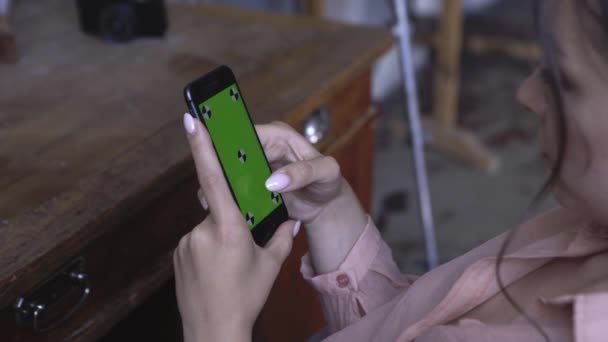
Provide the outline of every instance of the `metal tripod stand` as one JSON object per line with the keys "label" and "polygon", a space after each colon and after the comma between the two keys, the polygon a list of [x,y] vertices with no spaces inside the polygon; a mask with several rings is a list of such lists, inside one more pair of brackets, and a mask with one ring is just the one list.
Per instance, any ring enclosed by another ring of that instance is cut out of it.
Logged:
{"label": "metal tripod stand", "polygon": [[424,146],[424,134],[421,123],[419,105],[415,75],[412,59],[412,50],[408,17],[407,0],[394,0],[394,8],[396,12],[397,22],[395,32],[397,36],[401,61],[401,68],[404,84],[404,95],[407,102],[408,119],[410,128],[410,132],[414,163],[415,175],[416,179],[421,221],[423,228],[427,263],[430,270],[438,266],[439,262],[435,232],[426,166]]}

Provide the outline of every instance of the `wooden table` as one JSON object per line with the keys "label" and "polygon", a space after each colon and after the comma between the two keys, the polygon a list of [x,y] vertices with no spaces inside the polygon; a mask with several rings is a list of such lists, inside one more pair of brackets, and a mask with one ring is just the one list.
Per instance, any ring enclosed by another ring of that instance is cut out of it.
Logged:
{"label": "wooden table", "polygon": [[[181,122],[181,114],[186,110],[181,93],[183,85],[221,63],[233,67],[256,123],[284,120],[300,130],[308,116],[322,105],[329,109],[330,130],[318,147],[337,157],[344,173],[367,208],[370,204],[373,148],[373,114],[368,111],[371,63],[393,44],[390,33],[380,29],[351,27],[310,18],[289,17],[223,8],[182,5],[169,7],[170,32],[163,40],[141,40],[125,45],[111,45],[80,33],[73,2],[60,0],[15,2],[12,15],[20,57],[17,65],[0,65],[0,256],[0,335],[3,341],[24,341],[93,340],[104,336],[154,294],[172,282],[172,252],[180,237],[204,217],[195,196],[198,187]],[[84,258],[92,292],[74,316],[50,333],[35,335],[15,324],[13,305],[17,298],[56,272],[61,265],[77,255]],[[299,276],[299,257],[307,250],[301,233],[254,331],[258,340],[279,341],[305,340],[324,324],[315,295]],[[145,330],[154,331],[159,327],[149,323]]]}

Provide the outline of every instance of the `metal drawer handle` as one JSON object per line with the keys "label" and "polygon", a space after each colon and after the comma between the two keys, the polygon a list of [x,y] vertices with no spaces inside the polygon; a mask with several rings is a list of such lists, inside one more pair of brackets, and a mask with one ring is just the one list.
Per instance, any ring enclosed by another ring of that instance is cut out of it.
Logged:
{"label": "metal drawer handle", "polygon": [[[44,333],[57,327],[66,321],[81,307],[85,300],[91,292],[87,274],[84,269],[84,259],[79,257],[70,261],[60,268],[60,270],[37,286],[26,294],[16,300],[15,305],[16,322],[19,326],[31,328],[34,333]],[[75,294],[74,289],[79,290],[78,297],[65,313],[55,312],[51,312],[51,308],[67,306],[65,302],[68,297]]]}
{"label": "metal drawer handle", "polygon": [[323,106],[308,116],[304,124],[304,129],[303,134],[312,145],[317,144],[325,138],[330,128],[330,117],[329,112],[326,106]]}

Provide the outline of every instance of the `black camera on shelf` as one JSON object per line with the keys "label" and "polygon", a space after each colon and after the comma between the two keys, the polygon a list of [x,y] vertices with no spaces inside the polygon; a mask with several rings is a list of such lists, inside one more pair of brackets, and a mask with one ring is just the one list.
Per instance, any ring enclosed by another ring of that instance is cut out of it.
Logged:
{"label": "black camera on shelf", "polygon": [[139,37],[155,37],[163,36],[167,29],[167,17],[165,5],[163,0],[77,0],[77,4],[80,17],[81,26],[84,32],[100,36],[102,39],[114,42],[126,42]]}

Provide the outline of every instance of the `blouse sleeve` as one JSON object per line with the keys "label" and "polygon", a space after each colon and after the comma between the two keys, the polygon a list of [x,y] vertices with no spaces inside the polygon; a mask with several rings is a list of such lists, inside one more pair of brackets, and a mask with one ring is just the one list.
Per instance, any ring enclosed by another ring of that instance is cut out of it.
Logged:
{"label": "blouse sleeve", "polygon": [[341,330],[373,310],[386,303],[407,289],[416,278],[402,274],[393,259],[391,251],[387,244],[383,241],[374,223],[368,217],[368,222],[364,230],[347,256],[336,271],[315,276],[308,253],[303,257],[301,271],[304,277],[320,294],[321,303],[328,323],[328,327],[331,333]]}

